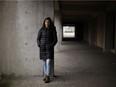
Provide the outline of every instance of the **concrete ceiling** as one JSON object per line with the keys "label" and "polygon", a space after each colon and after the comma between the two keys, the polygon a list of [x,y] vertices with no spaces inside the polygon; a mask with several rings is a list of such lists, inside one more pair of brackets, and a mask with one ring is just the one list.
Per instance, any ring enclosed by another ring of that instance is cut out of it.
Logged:
{"label": "concrete ceiling", "polygon": [[92,1],[78,1],[80,0],[75,1],[67,0],[69,1],[61,0],[59,1],[60,7],[62,18],[64,22],[67,21],[83,21],[88,20],[93,17],[95,17],[95,16],[104,12],[108,10],[110,10],[116,6],[116,2],[114,1],[94,1],[96,0]]}

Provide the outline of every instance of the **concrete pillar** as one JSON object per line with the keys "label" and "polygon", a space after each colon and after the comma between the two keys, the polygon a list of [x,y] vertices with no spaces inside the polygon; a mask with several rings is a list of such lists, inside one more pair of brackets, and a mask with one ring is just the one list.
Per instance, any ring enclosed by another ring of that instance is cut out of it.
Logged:
{"label": "concrete pillar", "polygon": [[93,19],[92,18],[89,22],[89,27],[88,31],[89,39],[89,44],[92,45],[97,43],[95,42],[96,40],[96,37],[95,26],[96,28],[95,24],[95,20]]}
{"label": "concrete pillar", "polygon": [[116,54],[116,12],[115,15],[115,35],[114,40],[114,44],[115,56]]}
{"label": "concrete pillar", "polygon": [[96,31],[97,27],[96,24],[97,26],[97,19],[92,19],[91,22],[91,38],[90,36],[91,40],[91,45],[96,45],[96,39],[97,37],[96,38],[97,32],[96,33],[97,29]]}
{"label": "concrete pillar", "polygon": [[84,27],[83,25],[84,29],[84,41],[88,42],[88,22],[85,22],[83,23]]}
{"label": "concrete pillar", "polygon": [[42,75],[42,61],[40,61],[39,54],[39,47],[38,49],[36,40],[38,31],[42,26],[42,25],[44,18],[48,17],[48,16],[54,19],[54,2],[50,1],[48,1],[48,2],[44,0],[45,1],[10,1],[0,2],[0,24],[0,51],[1,49],[0,56],[0,69],[1,73],[5,74],[20,75]]}
{"label": "concrete pillar", "polygon": [[100,14],[99,14],[97,18],[97,22],[96,25],[97,25],[96,29],[97,27],[96,32],[96,46],[101,47],[99,48],[103,48],[103,44],[104,36],[104,17],[105,19],[104,13]]}
{"label": "concrete pillar", "polygon": [[61,19],[61,15],[60,11],[59,4],[58,2],[55,2],[55,17],[54,15],[55,18],[54,23],[56,27],[58,39],[58,41],[55,47],[56,48],[55,51],[60,51],[60,47],[62,38],[62,28]]}
{"label": "concrete pillar", "polygon": [[111,12],[106,12],[105,15],[105,24],[104,28],[105,26],[104,30],[105,28],[104,33],[104,44],[103,51],[110,52],[112,48],[113,44],[113,13]]}
{"label": "concrete pillar", "polygon": [[90,45],[92,44],[91,40],[92,30],[91,32],[92,26],[91,19],[89,22],[88,35],[88,41]]}
{"label": "concrete pillar", "polygon": [[62,38],[61,34],[62,30],[61,26],[61,22],[60,18],[61,20],[60,13],[59,11],[55,11],[55,21],[54,22],[56,27],[58,39],[58,42],[56,46],[54,47],[56,47],[55,51],[60,51],[61,39]]}

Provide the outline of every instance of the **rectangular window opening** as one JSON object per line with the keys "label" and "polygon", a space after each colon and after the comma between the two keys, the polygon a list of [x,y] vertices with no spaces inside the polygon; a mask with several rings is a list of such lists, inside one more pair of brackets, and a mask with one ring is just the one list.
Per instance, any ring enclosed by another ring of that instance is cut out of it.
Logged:
{"label": "rectangular window opening", "polygon": [[75,26],[63,26],[63,38],[75,38]]}

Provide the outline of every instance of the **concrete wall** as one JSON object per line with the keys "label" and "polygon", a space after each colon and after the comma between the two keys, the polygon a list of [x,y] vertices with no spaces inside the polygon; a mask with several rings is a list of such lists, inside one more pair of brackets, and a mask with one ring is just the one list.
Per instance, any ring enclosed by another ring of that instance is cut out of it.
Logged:
{"label": "concrete wall", "polygon": [[85,22],[84,27],[84,40],[88,42],[89,42],[89,44],[98,46],[99,47],[103,48],[104,34],[104,25],[105,19],[104,21],[105,15],[103,14],[98,15],[97,17],[93,18],[87,22]]}
{"label": "concrete wall", "polygon": [[[0,23],[1,21],[0,25],[1,23],[0,30],[0,69],[1,73],[7,73],[12,72],[13,74],[13,69],[15,69],[16,68],[17,70],[16,66],[20,66],[20,58],[18,58],[19,54],[19,52],[17,52],[17,46],[18,48],[17,41],[19,42],[17,37],[16,22],[16,16],[17,10],[16,12],[17,8],[17,2],[0,2],[1,5],[0,8],[1,11],[0,12],[1,13],[0,16],[1,20]],[[17,61],[14,61],[16,57],[17,57]],[[18,65],[15,65],[16,64]]]}
{"label": "concrete wall", "polygon": [[[116,25],[114,24],[116,21],[115,19],[114,21],[115,16],[114,18],[115,15],[113,11],[110,11],[106,12],[102,12],[102,13],[97,15],[96,17],[89,20],[87,24],[86,22],[84,25],[84,41],[86,41],[90,43],[88,44],[99,46],[97,47],[103,48],[103,51],[108,52],[115,52],[116,49],[115,46],[116,48],[115,43],[116,43],[115,40],[115,35],[116,35],[114,32],[113,34],[113,30],[115,33]],[[88,28],[86,31],[86,27]],[[115,28],[114,30],[112,29]]]}
{"label": "concrete wall", "polygon": [[[91,44],[91,45],[95,45],[99,47],[103,48],[103,41],[104,39],[103,38],[104,38],[103,33],[104,33],[104,16],[103,15],[99,15],[98,17],[94,18],[89,21],[89,26],[88,26],[88,37],[87,40],[89,42],[89,44]],[[86,32],[85,35],[87,35]],[[87,36],[86,37],[87,37]]]}
{"label": "concrete wall", "polygon": [[0,72],[3,74],[23,75],[42,75],[42,66],[38,66],[42,63],[39,58],[39,49],[37,46],[36,40],[38,31],[41,27],[43,22],[43,19],[49,16],[50,17],[53,19],[54,17],[54,3],[49,1],[50,2],[42,1],[35,2],[29,1],[17,1],[19,2],[13,1],[14,2],[9,1],[6,2],[0,2],[0,21],[1,19],[0,28],[0,67]]}

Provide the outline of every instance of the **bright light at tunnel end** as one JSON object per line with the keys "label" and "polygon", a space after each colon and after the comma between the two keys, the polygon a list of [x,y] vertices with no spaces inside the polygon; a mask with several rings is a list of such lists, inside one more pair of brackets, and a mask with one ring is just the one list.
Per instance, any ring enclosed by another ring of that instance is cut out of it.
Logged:
{"label": "bright light at tunnel end", "polygon": [[75,26],[63,26],[63,38],[75,38]]}

